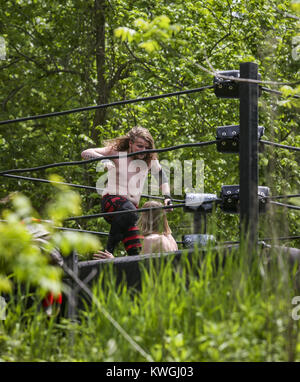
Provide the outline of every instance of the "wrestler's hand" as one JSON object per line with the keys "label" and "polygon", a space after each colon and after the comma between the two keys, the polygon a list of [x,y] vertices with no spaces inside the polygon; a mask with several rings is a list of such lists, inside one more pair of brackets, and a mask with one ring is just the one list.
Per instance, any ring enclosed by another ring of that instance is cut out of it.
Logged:
{"label": "wrestler's hand", "polygon": [[100,249],[97,253],[93,254],[93,259],[96,260],[101,259],[105,259],[114,258],[114,256],[109,252],[105,249],[105,251],[100,251]]}
{"label": "wrestler's hand", "polygon": [[[171,199],[169,198],[165,198],[164,203],[165,206],[168,206],[173,204]],[[170,212],[173,211],[173,208],[169,208],[171,209],[166,209],[166,212]]]}

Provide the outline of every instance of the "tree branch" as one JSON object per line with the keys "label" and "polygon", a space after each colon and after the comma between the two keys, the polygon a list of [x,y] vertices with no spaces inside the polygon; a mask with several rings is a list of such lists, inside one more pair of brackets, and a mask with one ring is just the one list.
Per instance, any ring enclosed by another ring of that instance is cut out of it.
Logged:
{"label": "tree branch", "polygon": [[7,97],[3,100],[2,105],[2,110],[7,112],[7,105],[8,101],[12,99],[21,89],[25,87],[25,85],[22,85],[12,90]]}
{"label": "tree branch", "polygon": [[226,34],[216,42],[213,46],[209,51],[209,57],[210,57],[215,48],[224,40],[231,35],[231,32],[229,32]]}
{"label": "tree branch", "polygon": [[5,69],[13,65],[21,60],[19,57],[18,59],[17,59],[14,61],[5,65],[1,66],[0,69],[1,70]]}
{"label": "tree branch", "polygon": [[[132,61],[128,61],[128,62],[121,64],[114,74],[110,81],[109,81],[108,86],[109,92],[113,87],[119,80],[127,78],[129,75],[129,66],[131,65]],[[124,72],[125,72],[123,75],[121,74]]]}
{"label": "tree branch", "polygon": [[[147,72],[152,74],[153,77],[158,79],[161,82],[165,84],[167,80],[163,79],[154,72],[153,71],[145,62],[146,61],[136,56],[129,47],[127,43],[125,41],[125,45],[127,49],[133,58],[146,69]],[[175,87],[178,89],[182,89],[182,84],[178,85],[175,84]],[[174,83],[170,84],[171,83],[167,82],[167,85],[172,86],[172,88],[174,88]],[[164,48],[166,47],[162,44],[162,45]]]}

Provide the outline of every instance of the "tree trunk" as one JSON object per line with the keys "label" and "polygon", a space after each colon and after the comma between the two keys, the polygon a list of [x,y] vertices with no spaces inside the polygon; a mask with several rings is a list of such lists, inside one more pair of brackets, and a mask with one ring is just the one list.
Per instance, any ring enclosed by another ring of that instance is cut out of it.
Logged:
{"label": "tree trunk", "polygon": [[[108,89],[108,85],[105,76],[105,66],[106,62],[105,47],[105,20],[106,0],[95,0],[94,7],[94,16],[95,38],[96,69],[97,73],[97,83],[96,87],[97,93],[97,104],[103,104],[108,102],[109,93]],[[99,140],[96,128],[97,125],[103,126],[106,120],[106,109],[97,109],[94,116],[93,126],[92,133],[92,138],[98,145]]]}

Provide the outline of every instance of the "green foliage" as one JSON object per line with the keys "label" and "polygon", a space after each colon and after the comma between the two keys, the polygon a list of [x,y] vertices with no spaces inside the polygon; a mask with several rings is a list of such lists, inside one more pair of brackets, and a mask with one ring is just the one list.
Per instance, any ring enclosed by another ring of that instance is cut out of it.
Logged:
{"label": "green foliage", "polygon": [[133,41],[137,42],[139,47],[145,49],[147,53],[151,54],[151,53],[160,48],[159,41],[166,42],[171,39],[174,35],[180,31],[180,26],[175,24],[176,25],[170,25],[170,21],[169,17],[162,15],[154,18],[150,23],[143,19],[139,18],[134,21],[134,26],[138,28],[140,32],[134,30],[126,27],[120,27],[115,30],[115,35],[123,41],[133,42]]}
{"label": "green foliage", "polygon": [[[12,196],[13,210],[7,209],[3,211],[3,216],[4,221],[0,222],[0,291],[11,292],[12,288],[11,278],[19,282],[27,282],[39,288],[42,294],[51,291],[56,294],[61,290],[61,282],[62,272],[59,267],[49,264],[50,254],[53,249],[58,249],[63,255],[68,256],[74,249],[83,256],[101,248],[99,241],[93,235],[71,232],[62,232],[56,231],[55,227],[62,224],[63,219],[75,213],[81,212],[79,195],[74,192],[67,189],[58,191],[57,198],[47,206],[47,214],[45,223],[42,222],[36,223],[36,219],[32,220],[32,217],[36,215],[28,198],[20,194],[16,194]],[[35,237],[34,232],[28,229],[28,224],[38,229],[42,229],[48,233],[46,244],[39,244],[39,240]]]}
{"label": "green foliage", "polygon": [[[259,124],[265,127],[264,139],[299,147],[299,100],[290,96],[299,95],[299,87],[290,84],[299,82],[299,1],[281,0],[217,0],[181,1],[148,0],[80,1],[22,1],[0,0],[0,34],[6,44],[0,46],[0,119],[4,120],[191,88],[213,83],[214,71],[239,68],[239,63],[249,61],[257,62],[263,81],[271,81],[268,87],[283,91],[283,97],[263,92],[259,102]],[[110,288],[97,292],[100,301],[156,360],[286,360],[290,342],[288,317],[291,289],[283,282],[281,269],[264,277],[258,272],[247,279],[243,277],[239,262],[214,277],[209,264],[204,272],[194,269],[199,278],[190,277],[188,291],[184,280],[177,275],[174,283],[171,267],[167,267],[158,274],[144,272],[145,285],[140,296],[131,300],[125,287],[116,292],[113,280]],[[0,126],[0,170],[31,167],[50,163],[79,160],[81,151],[89,147],[102,146],[105,140],[122,135],[135,125],[139,124],[149,129],[158,148],[215,139],[216,127],[239,123],[239,100],[218,99],[211,89],[201,93],[130,105]],[[96,192],[85,190],[78,194],[41,183],[2,177],[0,196],[2,215],[6,222],[0,222],[0,290],[7,291],[11,288],[12,273],[19,281],[34,283],[44,290],[60,290],[61,273],[49,263],[48,252],[58,246],[64,255],[76,248],[81,254],[100,246],[89,237],[57,231],[54,226],[78,228],[78,223],[63,221],[68,215],[100,213],[100,197]],[[36,306],[27,312],[21,303],[10,307],[7,321],[0,328],[0,358],[7,360],[137,360],[137,355],[124,340],[116,339],[114,328],[95,309],[83,315],[82,326],[67,321],[46,323],[42,315],[36,313]],[[192,148],[161,154],[159,159],[176,160],[204,159],[204,191],[218,194],[222,185],[239,183],[239,159],[237,155],[217,153],[214,146],[199,149]],[[299,193],[300,179],[298,153],[266,147],[259,155],[259,183],[270,187],[273,195]],[[260,217],[260,237],[299,235],[299,214],[274,207],[265,215]],[[67,166],[38,172],[32,176],[49,179],[55,173],[67,182],[95,186],[98,175],[94,164],[82,166]],[[221,241],[239,239],[239,216],[225,215],[218,209],[209,217],[208,228]],[[29,217],[50,219],[52,223],[41,223],[51,234],[49,247],[42,251],[21,221]],[[176,209],[167,216],[175,238],[181,241],[181,235],[193,232],[192,215]],[[80,228],[107,232],[110,226],[102,219],[91,219],[80,222]],[[14,192],[18,193],[11,210],[5,210],[4,200]],[[75,332],[75,348],[70,349],[68,336]],[[293,241],[286,245],[299,247],[299,242]],[[299,346],[295,354],[294,359],[299,360]]]}
{"label": "green foliage", "polygon": [[293,0],[291,4],[291,6],[292,10],[296,12],[299,16],[300,12],[300,4],[299,0]]}
{"label": "green foliage", "polygon": [[[281,88],[281,92],[282,92],[284,97],[287,98],[286,100],[282,101],[279,102],[279,105],[282,105],[287,107],[290,108],[293,106],[300,108],[300,85],[295,88],[293,88],[290,86],[288,86],[286,85]],[[299,97],[299,98],[294,97],[297,96]]]}
{"label": "green foliage", "polygon": [[[208,250],[203,258],[197,251],[189,258],[183,255],[179,261],[172,258],[141,262],[142,283],[140,291],[128,287],[124,282],[117,284],[113,266],[107,265],[93,285],[93,291],[100,304],[139,345],[148,354],[157,362],[233,362],[237,361],[252,362],[266,362],[299,361],[299,321],[291,320],[292,298],[296,292],[293,286],[294,274],[279,251],[270,252],[262,251],[252,264],[251,269],[245,260],[245,254],[243,250],[216,254]],[[144,362],[145,360],[124,337],[116,334],[116,329],[104,314],[99,312],[96,304],[86,305],[79,315],[79,320],[75,323],[65,319],[46,321],[41,314],[36,314],[36,305],[25,311],[11,301],[8,306],[6,320],[0,324],[0,359],[4,361],[37,361]],[[224,267],[220,265],[226,257]]]}
{"label": "green foliage", "polygon": [[35,285],[38,285],[44,292],[50,289],[56,293],[60,290],[60,270],[52,266],[48,265],[48,261],[46,257],[42,255],[41,251],[33,241],[30,234],[21,220],[30,214],[31,208],[29,201],[24,196],[14,196],[14,202],[15,212],[6,210],[3,217],[8,221],[0,223],[1,238],[0,243],[1,269],[1,290],[6,292],[11,291],[11,284],[9,279],[6,275],[12,273],[17,280],[22,281],[28,281]]}
{"label": "green foliage", "polygon": [[[214,70],[238,69],[241,62],[250,60],[257,63],[263,80],[293,83],[299,81],[297,45],[299,19],[294,15],[296,3],[287,0],[209,1],[171,1],[115,1],[104,9],[97,8],[100,2],[90,0],[85,2],[71,1],[63,5],[58,2],[3,1],[0,7],[1,33],[5,40],[6,58],[0,62],[0,77],[2,92],[0,115],[1,120],[144,96],[212,84]],[[1,170],[34,166],[49,163],[78,160],[82,151],[88,147],[102,146],[105,140],[121,135],[137,124],[147,127],[154,136],[156,147],[215,139],[216,126],[239,123],[239,101],[216,98],[212,90],[201,93],[106,109],[102,114],[88,112],[44,119],[0,127],[0,156]],[[299,146],[297,99],[289,97],[300,92],[295,86],[282,87],[284,98],[263,92],[259,106],[259,121],[265,128],[265,139]],[[205,167],[205,192],[219,193],[221,185],[238,183],[238,156],[217,153],[213,146],[199,150],[194,148],[161,154],[160,159],[177,160],[203,159]],[[299,163],[296,153],[266,148],[260,155],[260,184],[270,186],[273,195],[299,191]],[[17,190],[29,197],[39,214],[56,192],[47,185],[2,177],[3,185],[0,191],[0,199]],[[55,172],[68,182],[95,186],[98,175],[93,164],[84,166],[64,167],[39,172],[36,176],[46,178]],[[238,232],[238,222],[235,216],[225,216],[218,212],[212,219],[218,228],[218,237],[235,239],[233,232]],[[191,218],[177,210],[168,215],[171,227],[183,227],[172,231],[179,240],[182,234],[191,231]],[[100,196],[90,191],[82,191],[82,209],[85,214],[100,213]],[[108,232],[109,226],[102,218],[81,222],[81,228]],[[289,212],[290,235],[298,232],[299,226],[295,213]],[[75,221],[64,224],[71,228],[79,228]],[[98,31],[97,26],[104,24],[105,28]]]}

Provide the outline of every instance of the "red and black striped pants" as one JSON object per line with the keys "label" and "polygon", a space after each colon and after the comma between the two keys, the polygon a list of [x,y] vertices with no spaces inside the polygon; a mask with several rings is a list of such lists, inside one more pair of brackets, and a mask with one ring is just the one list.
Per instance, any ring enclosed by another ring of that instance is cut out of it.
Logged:
{"label": "red and black striped pants", "polygon": [[[122,241],[126,250],[129,255],[136,255],[140,253],[142,245],[140,240],[144,238],[140,233],[137,226],[138,216],[137,212],[131,212],[125,214],[106,216],[105,219],[111,226],[107,243],[106,248],[109,252],[113,253],[117,245]],[[133,203],[126,198],[121,196],[108,194],[102,197],[102,212],[112,212],[117,211],[132,210],[138,208]]]}

